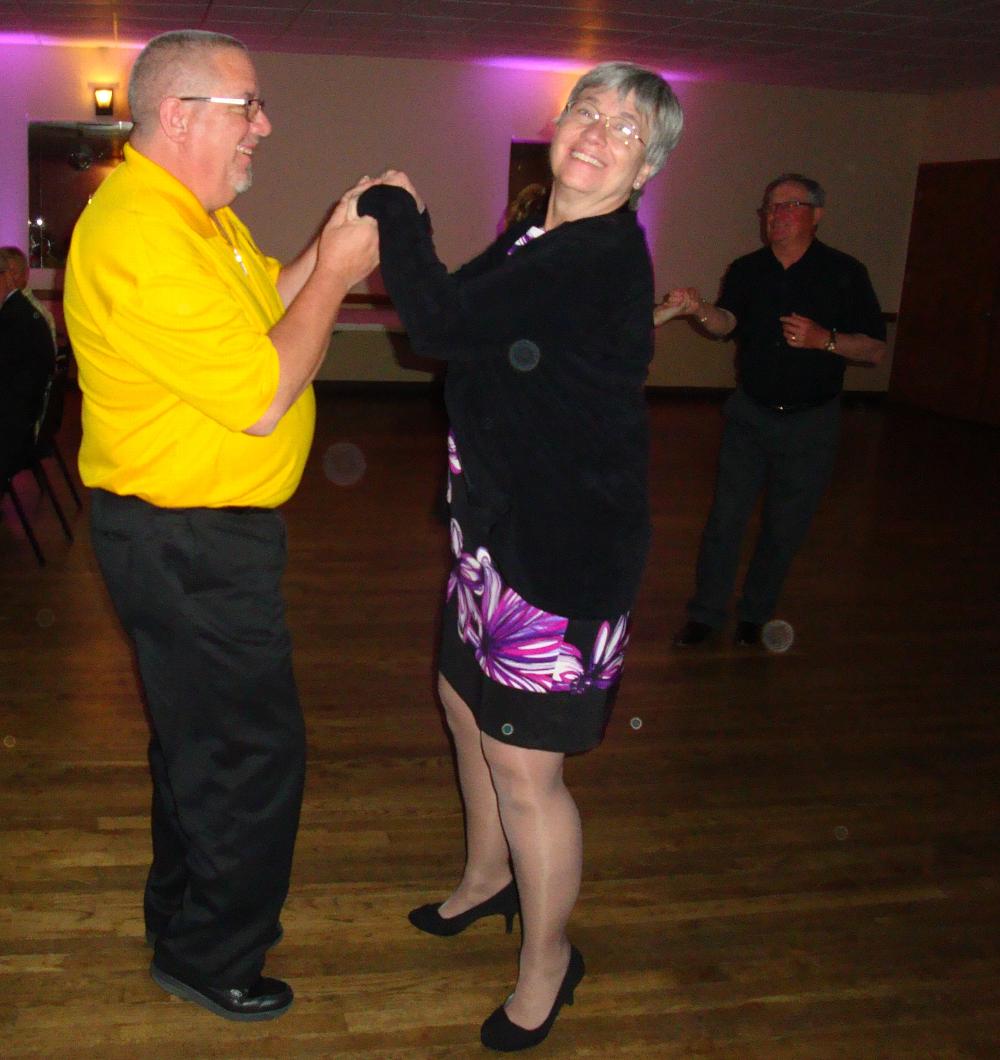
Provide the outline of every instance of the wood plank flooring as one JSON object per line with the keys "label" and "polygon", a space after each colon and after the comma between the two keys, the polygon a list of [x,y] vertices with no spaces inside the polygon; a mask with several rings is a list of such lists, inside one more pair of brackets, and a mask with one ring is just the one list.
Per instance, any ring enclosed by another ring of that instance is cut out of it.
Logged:
{"label": "wood plank flooring", "polygon": [[[696,547],[710,497],[720,426],[718,401],[653,397],[654,544],[616,713],[603,747],[566,765],[585,822],[585,877],[570,933],[587,958],[588,975],[537,1057],[804,1058],[994,1058],[1000,1055],[1000,628],[998,598],[1000,431],[870,402],[848,401],[838,472],[786,589],[779,615],[793,625],[796,641],[785,655],[734,649],[728,640],[683,654],[668,647],[690,590]],[[436,394],[323,392],[315,451],[299,493],[287,509],[292,554],[286,589],[310,744],[310,769],[283,942],[269,955],[268,971],[294,983],[295,1007],[275,1023],[232,1025],[165,994],[148,979],[140,900],[148,853],[145,733],[128,652],[104,595],[80,515],[71,547],[29,483],[22,489],[50,564],[38,568],[6,502],[0,536],[0,1057],[460,1058],[482,1056],[477,1027],[513,984],[517,941],[493,918],[450,940],[419,935],[404,919],[410,906],[445,895],[462,863],[461,815],[447,744],[433,698],[432,645],[448,550],[434,507],[443,464],[443,418]],[[71,450],[78,433],[72,402],[62,441]]]}

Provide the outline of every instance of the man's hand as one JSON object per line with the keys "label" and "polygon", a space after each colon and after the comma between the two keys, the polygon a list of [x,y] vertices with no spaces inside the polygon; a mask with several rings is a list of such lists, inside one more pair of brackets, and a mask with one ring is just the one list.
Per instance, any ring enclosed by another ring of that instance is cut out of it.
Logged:
{"label": "man's hand", "polygon": [[654,326],[659,326],[678,316],[693,315],[699,318],[704,317],[704,306],[700,294],[696,288],[674,288],[669,291],[660,304],[654,307],[653,316]]}
{"label": "man's hand", "polygon": [[366,278],[378,264],[378,251],[379,247],[377,223],[371,217],[358,217],[356,207],[357,196],[373,182],[365,178],[340,200],[325,225],[319,238],[316,268],[330,270],[343,277],[348,288]]}
{"label": "man's hand", "polygon": [[780,317],[784,340],[790,347],[806,349],[823,349],[832,336],[830,330],[799,314],[794,313],[789,315]]}

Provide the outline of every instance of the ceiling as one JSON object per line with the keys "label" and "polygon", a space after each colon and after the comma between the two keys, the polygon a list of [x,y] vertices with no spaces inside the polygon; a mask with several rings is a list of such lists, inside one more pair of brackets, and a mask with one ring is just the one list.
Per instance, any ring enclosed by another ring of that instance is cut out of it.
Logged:
{"label": "ceiling", "polygon": [[1000,86],[1000,0],[650,0],[540,0],[524,3],[490,0],[185,0],[158,3],[134,0],[0,0],[0,40],[135,43],[168,29],[195,27],[231,33],[256,50],[470,61],[514,59],[585,64],[607,59],[630,59],[683,78],[882,91],[927,91]]}

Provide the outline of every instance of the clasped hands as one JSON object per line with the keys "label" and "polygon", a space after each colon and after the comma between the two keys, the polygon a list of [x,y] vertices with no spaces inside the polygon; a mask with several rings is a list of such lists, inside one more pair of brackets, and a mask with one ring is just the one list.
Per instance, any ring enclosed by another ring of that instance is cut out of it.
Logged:
{"label": "clasped hands", "polygon": [[347,205],[347,220],[357,219],[357,202],[360,196],[370,187],[381,184],[399,187],[409,192],[416,202],[418,212],[423,212],[424,206],[423,201],[407,175],[402,171],[387,169],[380,175],[373,178],[366,175],[347,191],[340,202]]}
{"label": "clasped hands", "polygon": [[318,243],[317,264],[344,274],[348,279],[348,286],[361,281],[378,265],[378,229],[373,217],[358,215],[357,202],[364,191],[376,184],[390,184],[407,190],[416,201],[418,210],[423,211],[422,201],[406,174],[395,170],[387,170],[376,178],[363,177],[341,197],[324,226]]}
{"label": "clasped hands", "polygon": [[705,315],[705,307],[699,292],[696,288],[675,288],[670,290],[661,303],[655,306],[653,312],[654,326],[659,326],[678,316],[691,315],[701,318]]}
{"label": "clasped hands", "polygon": [[[676,317],[688,315],[697,317],[703,324],[707,308],[698,290],[692,287],[684,288],[672,288],[653,310],[654,326],[659,326]],[[809,318],[796,313],[780,316],[783,338],[789,346],[799,349],[824,349],[832,333]]]}

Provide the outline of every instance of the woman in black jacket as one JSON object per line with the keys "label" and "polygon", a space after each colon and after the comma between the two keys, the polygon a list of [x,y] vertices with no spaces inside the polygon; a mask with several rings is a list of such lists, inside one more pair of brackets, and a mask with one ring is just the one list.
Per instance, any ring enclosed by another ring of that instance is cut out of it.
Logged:
{"label": "woman in black jacket", "polygon": [[523,932],[517,987],[481,1027],[483,1044],[507,1052],[541,1042],[584,973],[583,959],[564,933],[581,884],[580,815],[563,781],[563,757],[599,744],[625,656],[629,617],[648,547],[647,430],[643,386],[652,352],[653,279],[645,238],[630,207],[679,139],[683,117],[675,95],[659,75],[628,63],[606,63],[580,78],[556,124],[550,151],[552,190],[543,212],[514,224],[486,251],[451,276],[435,254],[426,213],[406,175],[392,171],[355,189],[358,211],[379,221],[382,275],[416,351],[449,361],[444,395],[450,417],[448,486],[454,565],[449,579],[440,656],[439,690],[456,748],[466,819],[467,860],[460,884],[444,902],[420,907],[409,915],[415,926],[434,935],[454,935],[482,916],[520,912]]}

